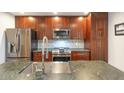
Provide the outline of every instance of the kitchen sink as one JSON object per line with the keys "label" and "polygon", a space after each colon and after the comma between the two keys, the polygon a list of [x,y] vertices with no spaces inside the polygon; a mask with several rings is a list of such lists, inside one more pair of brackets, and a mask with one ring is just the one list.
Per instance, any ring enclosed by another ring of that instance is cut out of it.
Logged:
{"label": "kitchen sink", "polygon": [[28,78],[28,76],[33,75],[33,78],[37,80],[46,80],[51,79],[49,80],[54,79],[56,80],[57,79],[65,79],[63,80],[67,79],[71,79],[72,78],[72,74],[71,76],[72,72],[70,67],[70,63],[68,62],[46,62],[45,65],[45,69],[43,74],[42,67],[42,63],[38,62],[35,62],[33,63],[28,66],[26,66],[28,67],[24,69],[26,70],[24,70],[19,74],[25,74]]}

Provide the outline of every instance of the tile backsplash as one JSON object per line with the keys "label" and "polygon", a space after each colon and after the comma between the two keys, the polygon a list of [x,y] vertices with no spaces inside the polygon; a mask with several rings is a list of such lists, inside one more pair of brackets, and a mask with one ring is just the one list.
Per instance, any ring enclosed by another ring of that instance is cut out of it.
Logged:
{"label": "tile backsplash", "polygon": [[[53,48],[58,47],[56,48],[63,47],[76,48],[84,48],[84,41],[82,40],[49,40],[48,45],[49,48]],[[42,47],[42,40],[38,40],[38,49]]]}

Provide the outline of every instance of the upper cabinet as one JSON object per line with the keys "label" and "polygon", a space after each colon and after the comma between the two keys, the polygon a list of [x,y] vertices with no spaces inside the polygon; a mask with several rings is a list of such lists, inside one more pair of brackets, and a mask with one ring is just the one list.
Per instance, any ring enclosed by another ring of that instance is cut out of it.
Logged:
{"label": "upper cabinet", "polygon": [[69,28],[69,17],[51,17],[52,19],[52,28],[55,29],[65,28]]}
{"label": "upper cabinet", "polygon": [[86,31],[86,18],[84,17],[70,17],[70,21],[71,35],[71,39],[81,39],[79,40],[84,39],[85,39]]}
{"label": "upper cabinet", "polygon": [[37,18],[38,21],[37,26],[37,31],[38,39],[43,39],[43,36],[47,36],[49,40],[50,39],[52,38],[47,34],[47,28],[50,26],[48,26],[46,21],[46,17],[41,16],[43,17],[40,16],[38,17]]}
{"label": "upper cabinet", "polygon": [[35,17],[21,16],[22,17],[19,16],[14,18],[17,20],[15,20],[16,24],[16,27],[19,28],[29,28],[36,29],[36,26],[37,22],[36,17]]}
{"label": "upper cabinet", "polygon": [[46,26],[46,30],[45,34],[48,38],[49,39],[53,39],[53,30],[63,28],[68,28],[69,23],[69,19],[66,17],[47,17],[45,18],[46,22],[45,20]]}
{"label": "upper cabinet", "polygon": [[42,36],[47,36],[49,40],[50,39],[53,39],[53,30],[55,29],[66,28],[70,28],[71,32],[70,30],[71,39],[81,39],[81,40],[86,38],[86,18],[84,17],[67,16],[58,17],[44,16],[36,16],[32,17],[24,16],[18,16],[14,17],[16,18],[16,27],[19,28],[31,28],[36,30],[37,31],[37,35],[38,39],[42,39],[44,37]]}
{"label": "upper cabinet", "polygon": [[53,39],[53,31],[52,22],[52,18],[50,17],[45,17],[46,30],[45,34],[48,38],[49,39]]}

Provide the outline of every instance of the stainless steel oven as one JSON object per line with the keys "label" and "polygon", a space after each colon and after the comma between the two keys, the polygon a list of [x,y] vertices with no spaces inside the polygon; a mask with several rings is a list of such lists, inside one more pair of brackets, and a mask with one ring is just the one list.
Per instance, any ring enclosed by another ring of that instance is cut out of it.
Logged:
{"label": "stainless steel oven", "polygon": [[71,50],[68,48],[54,48],[52,52],[52,60],[55,62],[69,62],[71,59]]}

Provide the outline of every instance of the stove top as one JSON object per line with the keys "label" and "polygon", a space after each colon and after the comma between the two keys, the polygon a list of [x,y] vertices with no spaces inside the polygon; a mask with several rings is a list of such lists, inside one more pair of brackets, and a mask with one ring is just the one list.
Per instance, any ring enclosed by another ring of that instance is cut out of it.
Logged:
{"label": "stove top", "polygon": [[71,49],[67,47],[63,47],[65,48],[62,47],[60,48],[55,48],[52,50],[52,54],[71,54]]}

